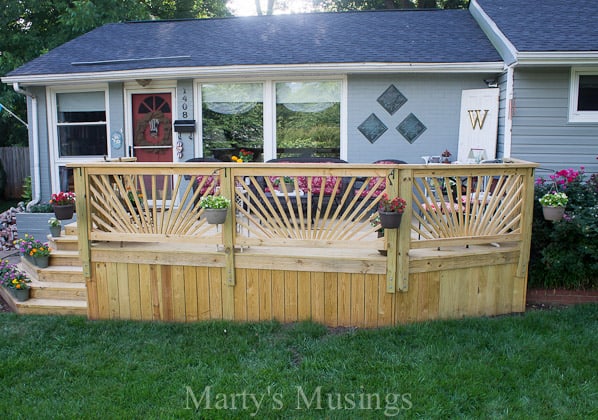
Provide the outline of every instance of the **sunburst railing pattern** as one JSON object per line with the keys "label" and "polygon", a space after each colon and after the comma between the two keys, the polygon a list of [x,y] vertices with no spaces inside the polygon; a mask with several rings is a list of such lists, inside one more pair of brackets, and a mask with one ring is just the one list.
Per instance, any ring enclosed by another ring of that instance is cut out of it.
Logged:
{"label": "sunburst railing pattern", "polygon": [[485,242],[495,242],[516,241],[521,239],[522,208],[524,201],[524,188],[528,172],[502,168],[488,169],[482,166],[473,171],[471,169],[461,170],[457,167],[442,169],[415,170],[413,174],[413,190],[412,197],[413,203],[412,248],[437,246],[441,244],[460,243],[471,244]]}

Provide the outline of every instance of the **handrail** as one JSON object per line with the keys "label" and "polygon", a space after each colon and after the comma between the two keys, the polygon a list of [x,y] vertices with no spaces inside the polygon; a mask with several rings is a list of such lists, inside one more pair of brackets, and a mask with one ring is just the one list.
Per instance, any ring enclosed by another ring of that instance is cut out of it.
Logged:
{"label": "handrail", "polygon": [[[375,256],[378,249],[387,249],[388,291],[407,289],[409,250],[447,246],[466,246],[483,243],[524,242],[531,229],[530,202],[533,198],[533,172],[536,165],[522,160],[508,163],[479,165],[396,165],[309,163],[227,163],[223,162],[179,163],[98,162],[68,164],[75,169],[77,202],[80,237],[88,241],[83,250],[88,253],[92,241],[182,243],[214,247],[227,254],[227,278],[234,284],[234,252],[245,247],[332,247],[370,250]],[[377,236],[378,226],[369,222],[384,191],[393,197],[399,194],[408,201],[401,230],[386,230],[384,239]],[[224,225],[217,227],[206,222],[199,204],[200,198],[211,193],[227,195],[234,202]],[[285,177],[292,178],[292,186],[284,183]]]}

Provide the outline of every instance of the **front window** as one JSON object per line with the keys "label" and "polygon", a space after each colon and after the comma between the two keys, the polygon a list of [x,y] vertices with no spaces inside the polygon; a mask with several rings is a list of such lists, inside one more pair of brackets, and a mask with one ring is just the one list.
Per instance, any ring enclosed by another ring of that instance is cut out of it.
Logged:
{"label": "front window", "polygon": [[300,156],[323,157],[339,157],[340,151],[340,99],[341,83],[337,81],[309,81],[305,82],[292,82],[276,83],[276,141],[278,157]]}
{"label": "front window", "polygon": [[254,151],[253,155],[257,161],[263,151],[264,134],[263,125],[263,85],[259,83],[215,83],[202,85],[201,90],[202,103],[203,151],[203,156],[208,157],[213,156],[219,160],[228,161],[242,149]]}
{"label": "front window", "polygon": [[577,122],[598,122],[598,70],[580,69],[576,69],[572,71],[570,106],[570,121]]}
{"label": "front window", "polygon": [[94,92],[56,93],[58,147],[59,157],[90,156],[101,156],[107,154],[107,129],[104,91]]}

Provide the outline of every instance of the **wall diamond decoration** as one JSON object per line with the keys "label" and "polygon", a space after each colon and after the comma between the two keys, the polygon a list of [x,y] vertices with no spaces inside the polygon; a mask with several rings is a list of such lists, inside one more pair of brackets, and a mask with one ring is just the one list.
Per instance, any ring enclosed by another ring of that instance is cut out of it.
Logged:
{"label": "wall diamond decoration", "polygon": [[358,130],[373,144],[382,134],[388,130],[387,126],[373,113],[358,126]]}
{"label": "wall diamond decoration", "polygon": [[396,128],[403,137],[411,144],[426,130],[426,126],[411,112]]}
{"label": "wall diamond decoration", "polygon": [[406,103],[407,99],[395,86],[391,84],[384,93],[383,93],[378,97],[377,101],[391,116]]}

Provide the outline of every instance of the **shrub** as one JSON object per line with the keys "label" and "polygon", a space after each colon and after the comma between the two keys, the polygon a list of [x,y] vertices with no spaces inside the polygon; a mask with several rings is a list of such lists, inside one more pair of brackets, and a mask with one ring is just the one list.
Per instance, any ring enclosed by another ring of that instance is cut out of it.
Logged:
{"label": "shrub", "polygon": [[[540,178],[536,182],[529,273],[529,286],[534,287],[561,288],[598,288],[598,175],[594,174],[585,181],[583,169],[579,170],[564,169],[550,176],[548,180]],[[569,198],[563,220],[556,223],[544,220],[539,199],[552,191],[565,192]]]}

